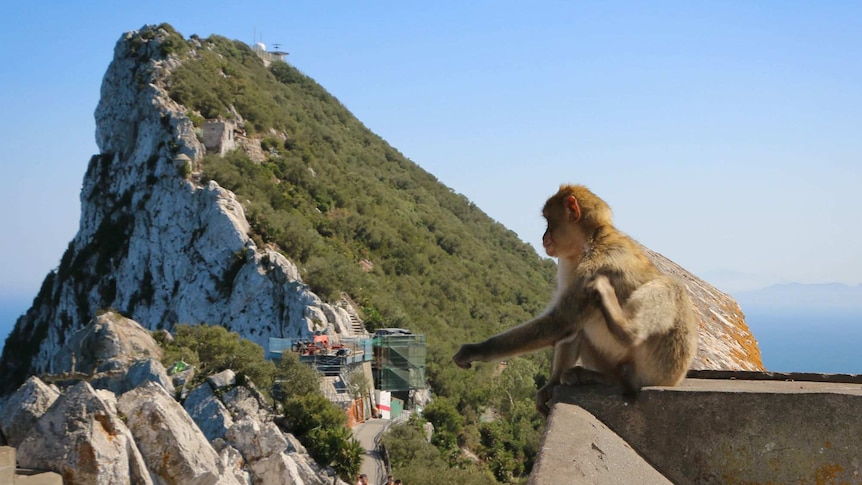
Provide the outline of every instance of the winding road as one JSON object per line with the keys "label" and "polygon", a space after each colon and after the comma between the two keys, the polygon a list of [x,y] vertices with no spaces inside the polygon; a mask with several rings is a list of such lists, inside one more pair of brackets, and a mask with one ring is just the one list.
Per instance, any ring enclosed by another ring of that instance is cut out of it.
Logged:
{"label": "winding road", "polygon": [[366,451],[359,472],[367,475],[369,485],[380,485],[385,483],[386,475],[385,465],[380,454],[378,445],[379,439],[389,423],[389,420],[381,419],[372,419],[353,426],[353,434]]}

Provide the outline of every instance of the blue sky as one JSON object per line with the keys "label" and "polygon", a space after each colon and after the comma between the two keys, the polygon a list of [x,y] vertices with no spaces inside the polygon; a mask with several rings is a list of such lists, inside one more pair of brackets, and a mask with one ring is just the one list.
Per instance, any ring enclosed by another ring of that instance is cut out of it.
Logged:
{"label": "blue sky", "polygon": [[32,298],[78,228],[80,187],[89,157],[96,153],[93,112],[98,100],[101,80],[120,34],[147,24],[169,22],[184,36],[217,34],[247,42],[278,43],[291,54],[287,60],[322,84],[370,128],[428,171],[534,245],[540,246],[542,202],[563,182],[584,183],[611,203],[619,228],[725,290],[747,289],[779,281],[862,283],[862,196],[862,38],[858,31],[862,2],[727,1],[717,2],[453,2],[161,2],[32,2],[5,2],[0,9],[0,163],[3,169],[0,183],[0,297]]}

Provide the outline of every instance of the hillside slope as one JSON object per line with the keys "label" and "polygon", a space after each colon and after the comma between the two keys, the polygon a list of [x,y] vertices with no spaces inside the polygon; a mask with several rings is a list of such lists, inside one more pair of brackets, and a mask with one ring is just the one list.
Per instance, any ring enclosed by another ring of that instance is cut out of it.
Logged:
{"label": "hillside slope", "polygon": [[[246,44],[215,36],[185,40],[169,26],[150,26],[121,36],[104,80],[96,114],[99,155],[94,155],[82,183],[80,230],[63,256],[59,268],[47,276],[32,308],[15,324],[0,361],[1,393],[11,390],[31,374],[52,371],[50,357],[74,331],[85,325],[99,308],[113,308],[148,328],[171,328],[177,323],[218,323],[266,347],[269,337],[307,336],[315,330],[340,331],[348,316],[333,303],[342,290],[362,305],[369,325],[404,326],[427,334],[429,347],[429,378],[456,371],[447,359],[460,341],[475,340],[523,321],[541,310],[552,292],[554,265],[464,197],[456,194],[365,127],[327,91],[285,62],[268,66]],[[717,358],[699,359],[699,367],[758,369],[761,366],[756,344],[732,299],[702,322],[702,348]],[[202,144],[204,119],[219,119],[233,123],[238,149],[219,157]],[[722,341],[730,349],[704,349],[703,342]],[[729,329],[743,337],[727,338]]]}

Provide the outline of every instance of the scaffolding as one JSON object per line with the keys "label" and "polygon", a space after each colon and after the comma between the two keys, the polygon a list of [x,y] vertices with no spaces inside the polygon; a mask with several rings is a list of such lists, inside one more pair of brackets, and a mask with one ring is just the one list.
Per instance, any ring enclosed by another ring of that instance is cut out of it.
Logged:
{"label": "scaffolding", "polygon": [[344,338],[330,346],[325,347],[317,346],[312,342],[305,339],[271,338],[269,340],[268,359],[279,359],[284,352],[297,353],[300,361],[313,367],[326,376],[336,376],[342,373],[345,367],[371,360],[372,356],[372,340],[368,338]]}
{"label": "scaffolding", "polygon": [[408,335],[386,335],[376,336],[373,340],[374,353],[373,368],[376,389],[388,391],[407,391],[425,388],[426,351],[425,336],[420,334],[410,334]]}

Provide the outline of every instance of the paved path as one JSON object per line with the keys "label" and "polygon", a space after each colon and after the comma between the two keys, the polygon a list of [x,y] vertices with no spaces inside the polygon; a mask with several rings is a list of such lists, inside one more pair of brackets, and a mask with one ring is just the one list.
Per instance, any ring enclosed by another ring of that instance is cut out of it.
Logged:
{"label": "paved path", "polygon": [[385,468],[376,443],[389,421],[382,419],[371,419],[353,427],[353,433],[366,451],[360,469],[360,473],[366,473],[369,485],[379,485],[384,483],[386,478]]}

